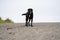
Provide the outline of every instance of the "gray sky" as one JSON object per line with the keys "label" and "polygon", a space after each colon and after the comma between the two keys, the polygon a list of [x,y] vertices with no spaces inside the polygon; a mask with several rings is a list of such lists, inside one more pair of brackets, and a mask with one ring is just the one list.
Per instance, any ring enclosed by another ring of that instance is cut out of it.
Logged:
{"label": "gray sky", "polygon": [[25,16],[23,16],[20,14],[26,13],[28,8],[33,8],[34,18],[34,22],[60,22],[60,0],[0,0],[0,17],[3,17],[1,18],[5,20],[6,18],[10,18],[12,20],[17,23],[18,22],[25,22]]}

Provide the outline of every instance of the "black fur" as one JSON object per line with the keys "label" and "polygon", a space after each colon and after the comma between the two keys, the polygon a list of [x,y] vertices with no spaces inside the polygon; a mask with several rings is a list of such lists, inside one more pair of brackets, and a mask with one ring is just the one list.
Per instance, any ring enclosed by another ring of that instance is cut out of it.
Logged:
{"label": "black fur", "polygon": [[26,16],[26,26],[30,25],[30,21],[31,21],[31,25],[32,27],[33,17],[33,9],[29,8],[31,9],[28,9],[28,12],[24,14],[21,14]]}

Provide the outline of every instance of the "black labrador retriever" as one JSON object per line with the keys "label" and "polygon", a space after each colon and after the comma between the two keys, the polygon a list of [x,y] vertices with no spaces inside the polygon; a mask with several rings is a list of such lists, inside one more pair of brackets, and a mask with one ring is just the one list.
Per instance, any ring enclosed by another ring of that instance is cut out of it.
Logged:
{"label": "black labrador retriever", "polygon": [[30,27],[30,20],[31,22],[31,26],[34,26],[32,25],[33,21],[33,9],[29,8],[27,13],[21,14],[26,16],[26,25],[24,26],[28,26],[29,25]]}

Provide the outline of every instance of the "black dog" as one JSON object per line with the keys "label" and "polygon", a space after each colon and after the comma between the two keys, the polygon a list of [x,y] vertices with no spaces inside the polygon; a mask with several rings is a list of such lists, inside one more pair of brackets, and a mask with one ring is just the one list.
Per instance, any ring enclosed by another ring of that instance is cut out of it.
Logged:
{"label": "black dog", "polygon": [[28,9],[29,11],[29,24],[31,20],[31,26],[34,26],[32,25],[33,21],[33,9]]}
{"label": "black dog", "polygon": [[28,8],[28,12],[24,14],[21,15],[26,15],[26,26],[30,25],[30,20],[31,22],[31,26],[34,26],[32,25],[33,21],[33,9],[30,8],[29,10]]}

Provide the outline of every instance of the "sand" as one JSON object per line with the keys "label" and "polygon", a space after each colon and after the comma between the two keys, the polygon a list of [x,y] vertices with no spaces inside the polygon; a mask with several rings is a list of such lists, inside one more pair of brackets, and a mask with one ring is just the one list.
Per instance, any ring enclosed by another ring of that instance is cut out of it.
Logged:
{"label": "sand", "polygon": [[33,27],[29,26],[28,27],[24,26],[24,23],[11,23],[7,24],[8,23],[4,24],[0,24],[0,40],[60,40],[60,23],[35,23],[34,22]]}

